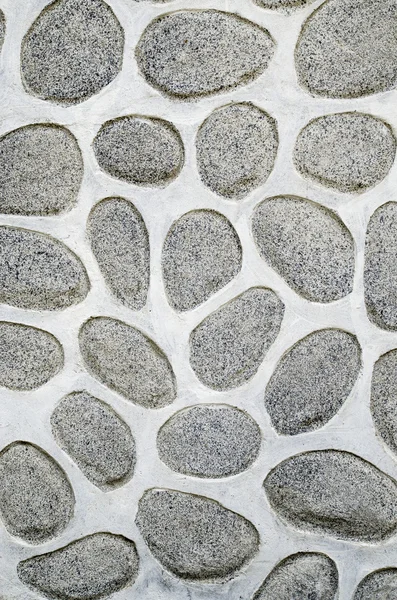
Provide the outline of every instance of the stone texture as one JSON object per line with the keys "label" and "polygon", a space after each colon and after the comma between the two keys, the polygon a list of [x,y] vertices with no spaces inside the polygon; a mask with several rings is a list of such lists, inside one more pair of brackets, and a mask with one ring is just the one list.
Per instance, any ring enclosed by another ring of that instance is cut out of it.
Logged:
{"label": "stone texture", "polygon": [[258,550],[259,536],[254,526],[243,517],[229,510],[214,500],[204,497],[172,490],[160,489],[153,489],[145,492],[139,503],[136,523],[151,552],[164,568],[180,578],[196,581],[216,581],[231,577],[251,560]]}
{"label": "stone texture", "polygon": [[323,116],[308,123],[300,133],[297,139],[294,152],[294,164],[302,176],[322,185],[333,188],[341,192],[354,193],[363,192],[379,183],[387,176],[394,162],[396,151],[396,141],[390,126],[381,120],[366,114],[351,112]]}
{"label": "stone texture", "polygon": [[300,530],[329,536],[345,540],[375,543],[388,538],[394,534],[397,528],[397,482],[371,464],[356,455],[344,451],[332,450],[322,450],[303,453],[292,457],[277,465],[265,479],[264,486],[270,506],[286,523]]}
{"label": "stone texture", "polygon": [[64,472],[52,458],[39,448],[29,443],[17,441],[4,448],[0,454],[0,516],[9,533],[31,544],[41,544],[60,534],[66,527],[73,515],[75,501],[72,488]]}
{"label": "stone texture", "polygon": [[4,42],[6,31],[6,20],[3,11],[0,10],[0,49],[1,51]]}
{"label": "stone texture", "polygon": [[128,400],[143,407],[155,409],[163,407],[173,402],[176,396],[176,385],[175,378],[171,365],[162,350],[149,338],[137,329],[121,321],[105,317],[90,318],[80,329],[79,340],[81,353],[86,367],[90,374],[106,386],[123,396]]}
{"label": "stone texture", "polygon": [[203,183],[216,193],[229,199],[241,199],[247,195],[256,188],[265,183],[273,168],[278,148],[278,134],[275,120],[258,107],[250,103],[239,103],[225,106],[216,110],[204,121],[199,130],[196,141],[197,162],[200,175]]}
{"label": "stone texture", "polygon": [[265,394],[265,405],[274,427],[279,434],[294,435],[318,429],[323,426],[336,414],[348,397],[361,369],[361,350],[356,337],[349,333],[336,329],[325,329],[313,333],[298,341],[281,359],[267,386]]}
{"label": "stone texture", "polygon": [[290,196],[279,196],[267,199],[257,206],[252,219],[252,231],[259,253],[293,290],[304,298],[314,302],[326,303],[341,299],[352,292],[355,262],[355,251],[353,239],[349,231],[337,215],[330,210],[306,199]]}
{"label": "stone texture", "polygon": [[56,551],[30,558],[19,563],[17,569],[20,580],[35,591],[52,600],[95,600],[106,597],[124,588],[133,584],[138,574],[139,559],[134,542],[122,536],[109,533],[97,533],[78,540]]}
{"label": "stone texture", "polygon": [[261,432],[255,421],[246,413],[229,405],[200,405],[188,408],[177,413],[166,422],[159,431],[157,438],[157,446],[160,458],[168,467],[181,474],[205,478],[215,478],[226,477],[240,473],[249,468],[259,454],[261,442]]}
{"label": "stone texture", "polygon": [[125,484],[132,476],[136,460],[135,449],[135,443],[128,425],[114,412],[110,406],[85,391],[70,393],[62,399],[55,409],[51,417],[52,432],[57,442],[62,448],[77,464],[88,479],[105,492]]}
{"label": "stone texture", "polygon": [[294,10],[299,9],[309,4],[315,0],[254,0],[254,3],[263,8],[268,9],[277,10],[281,12],[289,13]]}
{"label": "stone texture", "polygon": [[67,308],[84,300],[90,288],[90,284],[86,270],[81,261],[68,247],[58,240],[47,235],[39,232],[8,226],[0,226],[0,302],[20,308],[34,310],[61,310]]}
{"label": "stone texture", "polygon": [[356,589],[353,600],[392,600],[397,597],[397,568],[386,568],[371,573],[362,580]]}
{"label": "stone texture", "polygon": [[146,303],[150,277],[150,259],[149,236],[144,222],[140,213],[132,203],[122,198],[107,198],[96,205],[92,210],[88,219],[87,228],[92,250],[106,283],[116,298],[133,310],[141,310]]}
{"label": "stone texture", "polygon": [[43,216],[56,215],[69,210],[76,204],[83,176],[83,159],[76,139],[68,129],[54,124],[43,123],[24,126],[9,132],[0,138],[0,212],[4,214],[33,215]]}
{"label": "stone texture", "polygon": [[27,92],[43,99],[68,105],[84,101],[104,88],[116,77],[122,68],[124,44],[124,34],[120,24],[109,5],[102,0],[56,0],[45,8],[34,22],[22,42],[21,55],[21,68],[22,80]]}
{"label": "stone texture", "polygon": [[393,350],[381,356],[374,366],[372,378],[371,397],[371,412],[376,430],[382,441],[397,455],[397,354],[397,350]]}
{"label": "stone texture", "polygon": [[179,175],[184,163],[184,147],[179,133],[172,123],[159,118],[136,115],[110,120],[103,125],[94,139],[93,146],[97,161],[102,170],[113,177],[132,184],[143,186],[163,186],[168,184]]}
{"label": "stone texture", "polygon": [[46,383],[60,371],[64,362],[64,355],[62,347],[57,339],[47,331],[18,323],[2,321],[0,325],[0,386],[15,390],[26,391],[38,388]]}
{"label": "stone texture", "polygon": [[197,376],[203,384],[213,389],[225,390],[237,387],[244,384],[254,376],[263,360],[266,353],[278,335],[284,314],[284,304],[272,290],[259,287],[254,287],[246,291],[210,315],[193,330],[190,337],[190,364]]}
{"label": "stone texture", "polygon": [[166,293],[170,304],[176,311],[184,311],[191,310],[201,304],[226,285],[240,272],[242,263],[242,250],[239,238],[233,226],[223,214],[210,210],[203,209],[188,212],[173,223],[168,233],[164,244],[162,258],[163,277]]}
{"label": "stone texture", "polygon": [[136,48],[136,57],[140,71],[148,83],[165,94],[183,99],[198,97],[222,92],[254,80],[265,71],[273,55],[275,44],[267,30],[237,15],[217,10],[182,10],[159,16],[151,22],[145,30]]}

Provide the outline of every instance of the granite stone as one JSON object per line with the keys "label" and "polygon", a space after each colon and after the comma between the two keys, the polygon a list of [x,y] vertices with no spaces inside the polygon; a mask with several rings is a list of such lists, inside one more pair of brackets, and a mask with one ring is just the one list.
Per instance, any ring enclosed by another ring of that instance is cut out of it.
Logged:
{"label": "granite stone", "polygon": [[6,21],[4,13],[0,9],[0,52],[1,50],[4,42],[6,31]]}
{"label": "granite stone", "polygon": [[376,431],[381,440],[397,455],[397,350],[393,350],[379,357],[374,366],[372,377],[371,392],[371,400],[370,407]]}
{"label": "granite stone", "polygon": [[262,8],[280,11],[288,14],[293,11],[305,7],[315,0],[254,0],[254,3]]}
{"label": "granite stone", "polygon": [[355,592],[353,600],[392,600],[397,597],[397,568],[386,568],[368,574],[359,584]]}

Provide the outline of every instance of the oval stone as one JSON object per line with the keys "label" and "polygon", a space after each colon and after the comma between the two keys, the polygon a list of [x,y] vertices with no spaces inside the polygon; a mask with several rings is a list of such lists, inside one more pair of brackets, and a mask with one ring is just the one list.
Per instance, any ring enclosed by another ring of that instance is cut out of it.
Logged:
{"label": "oval stone", "polygon": [[210,315],[193,330],[190,337],[190,364],[196,375],[204,385],[213,389],[225,390],[237,387],[244,384],[254,376],[263,360],[266,353],[278,335],[284,314],[284,304],[272,290],[259,287],[254,287],[235,298]]}
{"label": "oval stone", "polygon": [[290,196],[279,196],[265,200],[256,207],[252,220],[252,228],[254,239],[260,254],[297,294],[312,302],[327,303],[341,299],[352,292],[355,263],[355,247],[351,233],[337,215],[332,211],[307,199]]}
{"label": "oval stone", "polygon": [[254,0],[254,3],[263,8],[268,9],[275,10],[289,14],[291,12],[297,9],[300,9],[314,1],[315,0]]}
{"label": "oval stone", "polygon": [[55,461],[41,449],[27,442],[18,441],[7,446],[0,454],[0,515],[9,533],[31,544],[41,544],[60,534],[66,527],[73,516],[75,500],[73,491],[65,473]]}
{"label": "oval stone", "polygon": [[397,528],[397,484],[394,480],[374,466],[358,456],[345,451],[333,450],[322,450],[308,452],[291,457],[276,466],[265,479],[264,486],[269,503],[282,520],[300,530],[330,536],[338,539],[374,543],[387,539],[394,534]]}
{"label": "oval stone", "polygon": [[140,71],[150,85],[168,95],[183,99],[204,96],[222,92],[254,80],[265,71],[274,53],[275,44],[267,30],[235,14],[213,10],[182,10],[162,15],[154,19],[146,28],[136,48],[136,57]]}
{"label": "oval stone", "polygon": [[397,597],[397,568],[386,568],[368,574],[359,584],[354,595],[353,600],[393,600],[393,598]]}
{"label": "oval stone", "polygon": [[396,402],[397,394],[397,350],[393,350],[381,356],[374,366],[372,378],[371,391],[371,412],[377,433],[385,444],[397,455],[397,406]]}
{"label": "oval stone", "polygon": [[152,489],[145,492],[139,503],[136,524],[151,552],[164,568],[180,578],[195,581],[217,581],[231,578],[234,574],[248,563],[258,551],[259,543],[259,535],[252,523],[240,515],[229,510],[214,500],[205,497],[164,489]]}
{"label": "oval stone", "polygon": [[95,378],[130,401],[141,406],[154,409],[161,408],[173,402],[176,397],[176,385],[175,378],[171,365],[162,350],[149,338],[136,328],[116,319],[104,317],[90,318],[80,329],[79,340],[81,353],[88,372]]}

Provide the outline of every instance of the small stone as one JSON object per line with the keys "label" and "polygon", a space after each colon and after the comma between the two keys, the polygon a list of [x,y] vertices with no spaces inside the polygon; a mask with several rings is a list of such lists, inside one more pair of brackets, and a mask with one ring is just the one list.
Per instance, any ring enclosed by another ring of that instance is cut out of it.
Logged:
{"label": "small stone", "polygon": [[102,0],[57,0],[44,8],[23,39],[21,53],[21,68],[22,80],[27,92],[37,97],[57,103],[68,105],[82,102],[100,91],[114,80],[122,68],[124,45],[124,32],[112,9]]}
{"label": "small stone", "polygon": [[396,401],[397,397],[397,350],[393,350],[381,356],[374,366],[372,378],[371,399],[371,412],[377,433],[385,444],[397,455],[397,405]]}
{"label": "small stone", "polygon": [[136,57],[139,68],[148,83],[165,94],[182,99],[186,99],[220,93],[255,80],[266,70],[274,52],[275,44],[267,30],[235,14],[213,10],[182,10],[162,15],[154,19],[145,30],[136,48]]}
{"label": "small stone", "polygon": [[21,391],[26,391],[38,388],[46,383],[62,369],[64,362],[64,355],[62,347],[59,342],[53,335],[46,331],[18,323],[10,322],[0,322],[0,387]]}
{"label": "small stone", "polygon": [[103,384],[123,396],[128,400],[146,408],[157,409],[171,404],[176,397],[176,385],[175,378],[171,365],[162,350],[149,338],[137,329],[121,321],[105,317],[90,318],[80,329],[79,338],[80,348],[83,359],[89,373]]}
{"label": "small stone", "polygon": [[168,467],[181,474],[204,478],[218,478],[231,476],[242,472],[249,468],[259,454],[261,442],[261,432],[256,422],[246,413],[229,405],[198,405],[181,411],[169,419],[160,430],[157,437],[157,446],[160,458]]}
{"label": "small stone", "polygon": [[353,600],[392,600],[397,597],[397,568],[388,568],[376,571],[369,574],[361,581],[356,590]]}
{"label": "small stone", "polygon": [[73,516],[75,500],[73,491],[65,473],[55,461],[41,449],[29,443],[19,441],[11,444],[2,450],[0,454],[0,515],[8,532],[30,544],[41,544],[61,534]]}
{"label": "small stone", "polygon": [[286,523],[304,531],[333,537],[338,539],[374,543],[384,540],[392,536],[397,528],[397,484],[394,480],[370,463],[351,453],[337,450],[322,450],[307,452],[291,457],[276,466],[265,479],[264,486],[269,503],[273,509]]}
{"label": "small stone", "polygon": [[242,264],[242,250],[239,238],[233,226],[225,216],[212,210],[201,209],[192,211],[179,218],[171,227],[165,240],[162,257],[163,279],[169,303],[176,311],[184,311],[191,310],[204,302],[225,286],[240,272]]}
{"label": "small stone", "polygon": [[140,213],[132,203],[122,198],[107,198],[96,205],[90,213],[87,225],[91,247],[106,283],[116,298],[133,310],[141,310],[146,303],[150,277],[150,259],[149,236],[144,222]]}
{"label": "small stone", "polygon": [[164,568],[180,578],[195,581],[217,581],[231,578],[254,557],[259,547],[259,535],[252,523],[240,515],[229,510],[214,500],[205,497],[164,489],[152,489],[145,492],[139,503],[136,523],[151,552]]}
{"label": "small stone", "polygon": [[93,146],[96,158],[101,169],[111,176],[131,184],[157,187],[167,185],[179,175],[184,163],[184,147],[180,134],[171,122],[158,118],[141,116],[128,116],[108,121],[103,125],[94,139]]}
{"label": "small stone", "polygon": [[19,563],[17,569],[20,580],[25,584],[52,600],[98,600],[106,597],[133,584],[138,574],[139,560],[135,545],[132,541],[122,536],[109,533],[97,533],[78,540],[58,550],[30,558]]}
{"label": "small stone", "polygon": [[260,254],[297,294],[312,302],[327,303],[341,299],[352,291],[355,265],[355,249],[352,235],[336,213],[307,199],[290,196],[280,196],[267,199],[256,207],[252,221],[253,236]]}
{"label": "small stone", "polygon": [[288,14],[293,11],[305,7],[315,0],[254,0],[254,3],[263,8],[268,9],[280,11]]}
{"label": "small stone", "polygon": [[3,11],[0,10],[0,51],[2,47],[4,42],[6,31],[6,20]]}
{"label": "small stone", "polygon": [[135,443],[129,427],[108,405],[86,392],[86,391],[70,393],[62,399],[51,416],[51,423],[53,435],[60,446],[77,464],[88,479],[105,492],[125,484],[132,476],[136,460],[135,449]]}
{"label": "small stone", "polygon": [[284,304],[272,290],[259,287],[254,287],[246,291],[210,315],[193,330],[190,337],[190,363],[195,373],[203,384],[213,389],[225,390],[237,387],[244,384],[254,376],[262,362],[268,350],[278,335],[284,314]]}
{"label": "small stone", "polygon": [[356,337],[349,333],[336,329],[326,329],[312,333],[299,341],[283,356],[270,380],[265,393],[265,405],[277,434],[294,435],[316,430],[327,424],[330,419],[334,417],[348,397],[358,376],[361,366],[361,349]]}

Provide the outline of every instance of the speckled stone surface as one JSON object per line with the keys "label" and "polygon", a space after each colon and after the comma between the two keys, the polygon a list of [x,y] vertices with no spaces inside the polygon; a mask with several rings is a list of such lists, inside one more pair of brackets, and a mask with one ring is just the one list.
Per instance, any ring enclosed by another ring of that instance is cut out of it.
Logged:
{"label": "speckled stone surface", "polygon": [[397,350],[392,350],[379,358],[375,363],[372,376],[371,391],[371,412],[376,430],[382,441],[397,455]]}
{"label": "speckled stone surface", "polygon": [[253,0],[255,4],[256,4],[262,8],[279,11],[288,14],[292,13],[291,12],[304,7],[315,0]]}
{"label": "speckled stone surface", "polygon": [[5,17],[3,11],[0,10],[0,52],[3,45],[7,26]]}
{"label": "speckled stone surface", "polygon": [[390,568],[386,569],[382,569],[368,574],[359,584],[355,592],[353,600],[393,600],[393,598],[397,596],[397,568]]}

